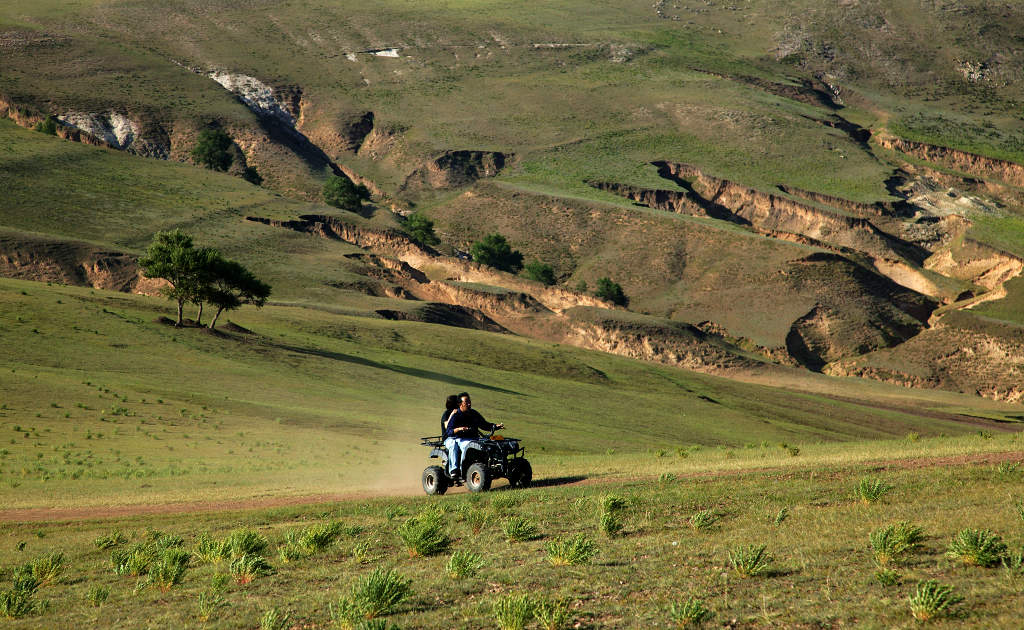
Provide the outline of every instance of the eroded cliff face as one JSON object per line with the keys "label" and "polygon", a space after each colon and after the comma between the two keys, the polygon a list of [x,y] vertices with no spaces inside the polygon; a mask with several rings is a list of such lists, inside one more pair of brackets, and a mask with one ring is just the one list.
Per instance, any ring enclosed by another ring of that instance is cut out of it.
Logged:
{"label": "eroded cliff face", "polygon": [[[392,284],[392,289],[383,289],[391,295],[448,305],[449,310],[434,313],[436,323],[485,328],[491,326],[525,335],[711,373],[740,368],[756,369],[763,366],[723,337],[688,325],[649,318],[651,322],[639,327],[619,318],[628,315],[603,300],[559,288],[549,287],[467,261],[444,256],[409,241],[405,235],[394,231],[367,229],[333,217],[307,215],[297,220],[283,221],[254,217],[247,219],[270,226],[296,230],[325,238],[342,240],[370,250],[359,258],[381,271],[371,275]],[[394,310],[378,313],[390,319],[411,319],[428,320],[422,309]],[[431,280],[420,270],[427,267],[445,272],[444,280]],[[607,315],[581,320],[577,314],[581,308]]]}
{"label": "eroded cliff face", "polygon": [[1024,166],[1011,162],[1000,160],[945,147],[937,146],[903,139],[889,135],[879,135],[874,139],[884,148],[896,151],[930,162],[937,163],[962,172],[982,177],[991,177],[1019,187],[1024,186]]}
{"label": "eroded cliff face", "polygon": [[84,243],[43,239],[0,237],[0,275],[7,277],[80,286],[87,286],[92,288],[152,295],[157,295],[167,284],[164,280],[144,278],[138,266],[136,257],[123,253],[98,250],[94,246]]}
{"label": "eroded cliff face", "polygon": [[445,152],[410,173],[402,186],[402,190],[437,189],[452,189],[468,185],[481,178],[494,177],[504,169],[511,156],[500,152],[489,151],[457,150]]}

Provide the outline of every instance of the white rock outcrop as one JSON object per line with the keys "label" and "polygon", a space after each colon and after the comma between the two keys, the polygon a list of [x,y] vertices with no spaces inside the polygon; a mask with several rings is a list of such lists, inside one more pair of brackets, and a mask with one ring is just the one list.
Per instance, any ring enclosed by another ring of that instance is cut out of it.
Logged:
{"label": "white rock outcrop", "polygon": [[169,147],[157,142],[150,141],[143,137],[140,125],[126,115],[115,111],[110,111],[105,113],[71,112],[59,115],[57,118],[65,124],[81,130],[105,142],[112,147],[141,155],[166,159],[169,155]]}
{"label": "white rock outcrop", "polygon": [[255,78],[247,75],[219,70],[208,72],[208,76],[229,91],[235,94],[252,110],[256,113],[277,118],[293,128],[297,122],[294,117],[274,95],[274,89]]}

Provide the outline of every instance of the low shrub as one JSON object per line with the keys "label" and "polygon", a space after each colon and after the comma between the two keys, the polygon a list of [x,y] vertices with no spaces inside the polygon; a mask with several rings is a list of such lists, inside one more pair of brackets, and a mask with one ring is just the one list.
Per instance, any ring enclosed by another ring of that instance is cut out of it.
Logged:
{"label": "low shrub", "polygon": [[990,567],[1000,563],[1002,558],[1007,551],[1007,546],[999,536],[988,530],[984,529],[978,530],[967,528],[956,533],[951,541],[946,555],[952,558],[957,558],[966,564],[986,567]]}
{"label": "low shrub", "polygon": [[63,552],[54,552],[35,559],[30,563],[32,575],[38,582],[39,586],[44,586],[56,583],[59,579],[65,568]]}
{"label": "low shrub", "polygon": [[167,591],[174,586],[180,583],[185,572],[188,567],[191,556],[188,552],[178,548],[173,547],[164,549],[152,564],[149,570],[148,584],[156,586],[162,591]]}
{"label": "low shrub", "polygon": [[963,598],[956,594],[951,586],[942,584],[933,579],[919,583],[914,594],[909,597],[909,603],[913,617],[921,621],[928,621],[938,617],[950,615],[954,606],[963,601]]}
{"label": "low shrub", "polygon": [[446,551],[450,548],[451,539],[444,528],[442,513],[428,509],[419,515],[409,519],[399,527],[398,534],[407,548],[410,557],[435,555]]}
{"label": "low shrub", "polygon": [[108,587],[97,585],[89,588],[85,597],[88,604],[94,607],[99,607],[106,602],[109,596],[110,590]]}
{"label": "low shrub", "polygon": [[873,531],[869,534],[869,541],[876,564],[883,567],[914,549],[918,547],[923,539],[922,529],[905,521]]}
{"label": "low shrub", "polygon": [[269,546],[269,542],[266,537],[254,530],[246,528],[231,531],[222,544],[226,547],[228,553],[230,558],[238,558],[244,555],[251,556],[262,556]]}
{"label": "low shrub", "polygon": [[493,605],[493,615],[500,630],[523,630],[534,617],[534,603],[528,595],[508,595],[495,601]]}
{"label": "low shrub", "polygon": [[556,538],[547,543],[548,561],[554,566],[581,565],[589,563],[598,550],[596,543],[582,534],[577,534],[566,539]]}
{"label": "low shrub", "polygon": [[719,516],[711,509],[705,509],[697,512],[692,515],[689,520],[689,523],[692,528],[696,530],[705,530],[709,529],[719,520]]}
{"label": "low shrub", "polygon": [[764,573],[767,569],[771,561],[771,557],[767,554],[765,545],[749,545],[744,547],[733,549],[728,552],[728,561],[735,572],[742,578],[749,578]]}
{"label": "low shrub", "polygon": [[275,607],[271,607],[264,612],[260,619],[259,630],[286,630],[289,626],[290,615]]}
{"label": "low shrub", "polygon": [[706,608],[702,601],[694,598],[691,598],[686,601],[681,603],[671,605],[669,612],[670,619],[679,627],[695,627],[700,625],[712,616],[712,612]]}
{"label": "low shrub", "polygon": [[484,559],[480,554],[466,550],[457,550],[450,558],[446,566],[446,570],[449,576],[455,579],[473,577],[484,564]]}
{"label": "low shrub", "polygon": [[860,480],[855,491],[856,495],[862,503],[869,504],[877,502],[886,494],[892,490],[894,487],[886,483],[882,479],[876,478],[865,478]]}
{"label": "low shrub", "polygon": [[606,511],[601,514],[599,521],[599,528],[603,534],[609,538],[613,538],[619,536],[622,532],[624,528],[623,520],[620,514],[616,512],[610,512]]}
{"label": "low shrub", "polygon": [[539,537],[537,526],[533,521],[525,517],[513,515],[509,517],[503,522],[502,527],[503,532],[508,542],[521,542],[535,539]]}
{"label": "low shrub", "polygon": [[406,579],[393,569],[377,568],[354,584],[351,594],[351,600],[363,618],[368,619],[389,615],[395,612],[398,608],[412,593],[412,579]]}
{"label": "low shrub", "polygon": [[272,573],[273,569],[269,563],[261,556],[244,554],[231,561],[229,572],[237,584],[248,584],[254,579]]}
{"label": "low shrub", "polygon": [[122,544],[128,540],[120,531],[114,531],[107,535],[96,538],[93,542],[98,549],[104,550],[113,548]]}
{"label": "low shrub", "polygon": [[569,627],[570,614],[569,613],[569,602],[563,599],[553,599],[544,597],[534,602],[534,616],[543,630],[563,630]]}

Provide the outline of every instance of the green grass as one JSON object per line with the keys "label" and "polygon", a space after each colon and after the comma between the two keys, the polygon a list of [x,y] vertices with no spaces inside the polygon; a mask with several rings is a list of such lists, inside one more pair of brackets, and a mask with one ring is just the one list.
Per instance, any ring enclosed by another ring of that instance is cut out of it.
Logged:
{"label": "green grass", "polygon": [[[428,460],[416,438],[436,432],[435,409],[449,392],[471,390],[487,418],[507,423],[509,434],[523,439],[535,468],[575,474],[608,449],[636,456],[639,469],[660,472],[657,459],[645,455],[653,442],[675,449],[699,444],[741,446],[745,443],[810,442],[968,432],[950,413],[945,420],[917,416],[917,410],[955,405],[1001,418],[999,404],[933,392],[914,392],[863,384],[872,396],[894,396],[891,411],[839,400],[826,393],[798,393],[711,377],[608,355],[502,335],[408,322],[389,322],[286,307],[245,309],[230,317],[260,337],[220,337],[155,322],[173,306],[161,299],[0,279],[0,350],[11,358],[4,376],[6,391],[0,415],[0,472],[8,507],[59,506],[199,500],[256,495],[305,495],[371,489],[413,491]],[[619,420],[641,408],[650,426],[642,436]],[[711,449],[685,460],[696,467],[718,460],[726,451]],[[763,450],[767,463],[779,464],[794,458],[778,446]],[[613,474],[617,468],[588,470],[587,475]]]}
{"label": "green grass", "polygon": [[[112,574],[106,553],[91,543],[117,524],[133,543],[149,541],[149,529],[184,537],[187,549],[204,530],[220,537],[239,527],[255,528],[271,541],[270,551],[286,543],[286,532],[328,520],[364,527],[363,535],[380,539],[379,563],[410,582],[407,600],[383,614],[397,627],[441,628],[452,625],[489,626],[495,601],[524,594],[567,602],[570,625],[581,621],[605,626],[648,627],[663,625],[680,615],[679,602],[697,598],[718,619],[736,619],[748,625],[762,625],[766,617],[777,626],[840,622],[868,627],[911,628],[915,623],[905,602],[920,582],[935,578],[964,596],[959,619],[934,622],[940,628],[966,623],[982,627],[1014,627],[1018,613],[1001,571],[964,565],[945,556],[948,541],[961,529],[984,526],[1017,544],[1018,519],[1012,499],[1019,487],[985,467],[961,464],[889,469],[897,489],[886,505],[864,505],[852,499],[848,488],[872,469],[872,464],[847,464],[834,469],[807,461],[792,470],[687,479],[667,486],[652,479],[529,489],[525,494],[545,539],[474,547],[485,563],[478,576],[463,577],[455,587],[445,569],[448,555],[409,558],[386,513],[397,508],[413,513],[429,505],[445,511],[454,537],[471,541],[470,525],[455,516],[472,505],[485,509],[500,491],[477,498],[462,493],[443,497],[377,498],[251,511],[192,514],[186,521],[179,515],[147,515],[63,523],[37,522],[0,524],[0,566],[9,567],[59,547],[65,554],[64,580],[42,588],[35,597],[51,601],[44,613],[6,622],[13,628],[85,624],[97,627],[185,626],[195,624],[202,613],[198,599],[224,567],[192,565],[173,588],[135,590],[136,579]],[[267,608],[284,607],[298,624],[328,624],[330,605],[355,584],[369,583],[374,566],[362,564],[351,552],[362,538],[346,537],[317,556],[274,567],[275,573],[244,584],[229,583],[218,588],[226,604],[213,608],[209,627],[253,626]],[[589,565],[550,566],[544,551],[551,541],[593,535],[593,520],[566,516],[595,512],[609,491],[628,499],[635,515],[625,538],[601,539]],[[911,520],[929,534],[901,567],[902,581],[886,587],[873,582],[877,567],[866,543],[869,533],[888,523]],[[729,551],[771,538],[771,570],[742,580],[724,570]],[[731,513],[710,536],[694,536],[683,515],[703,504]],[[95,587],[109,588],[109,597],[98,610],[88,603],[88,592]],[[760,464],[757,451],[740,450],[735,459],[746,469]],[[780,525],[772,524],[776,511],[788,505],[792,515]],[[454,588],[462,595],[438,600],[434,595]],[[902,458],[914,457],[914,445],[903,441]],[[483,535],[499,536],[499,525],[491,524]],[[622,579],[627,564],[629,581]]]}

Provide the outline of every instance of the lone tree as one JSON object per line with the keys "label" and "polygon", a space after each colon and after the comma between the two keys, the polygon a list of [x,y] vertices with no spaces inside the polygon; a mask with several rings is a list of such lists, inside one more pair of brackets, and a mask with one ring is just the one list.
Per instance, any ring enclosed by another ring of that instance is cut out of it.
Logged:
{"label": "lone tree", "polygon": [[170,286],[163,291],[171,299],[175,299],[178,308],[176,326],[182,326],[184,303],[191,302],[199,308],[196,323],[201,326],[204,304],[209,303],[218,308],[209,328],[214,327],[222,311],[237,308],[243,304],[263,306],[271,291],[270,286],[259,280],[240,263],[226,259],[214,248],[195,248],[191,236],[178,229],[170,232],[160,232],[156,234],[145,255],[138,261],[146,277],[166,279]]}
{"label": "lone tree", "polygon": [[434,222],[418,211],[409,215],[405,221],[405,228],[411,239],[418,244],[429,246],[438,244],[440,240],[434,232]]}
{"label": "lone tree", "polygon": [[191,150],[191,155],[197,163],[218,171],[227,171],[231,166],[233,158],[229,150],[233,142],[231,136],[222,129],[208,129],[201,132],[196,146]]}
{"label": "lone tree", "polygon": [[494,233],[486,236],[481,240],[472,245],[470,253],[475,262],[512,273],[516,273],[523,268],[523,255],[518,251],[512,249],[504,236]]}
{"label": "lone tree", "polygon": [[624,307],[628,305],[629,301],[628,297],[624,293],[622,287],[607,277],[598,278],[595,294],[598,297],[610,301],[615,304]]}
{"label": "lone tree", "polygon": [[352,180],[345,176],[331,175],[326,181],[323,187],[322,194],[325,203],[334,207],[355,212],[359,211],[362,201],[370,198],[369,190],[363,185],[356,185]]}
{"label": "lone tree", "polygon": [[271,287],[257,278],[247,269],[239,263],[234,261],[218,258],[213,267],[213,282],[207,289],[206,298],[209,303],[217,308],[216,312],[210,324],[210,329],[215,329],[216,323],[221,313],[225,310],[233,310],[244,304],[251,304],[259,308],[265,304],[271,293]]}
{"label": "lone tree", "polygon": [[535,259],[533,262],[527,263],[524,267],[523,274],[530,279],[541,283],[548,286],[554,285],[556,280],[552,266]]}
{"label": "lone tree", "polygon": [[167,232],[158,232],[149,246],[145,255],[139,260],[139,264],[147,278],[162,278],[171,285],[163,291],[167,297],[177,302],[177,317],[176,326],[182,325],[184,303],[193,301],[201,292],[204,285],[208,280],[206,267],[212,254],[211,250],[195,248],[191,236],[179,230]]}

